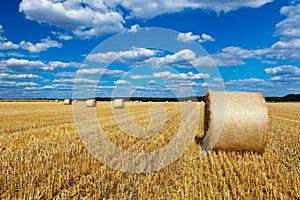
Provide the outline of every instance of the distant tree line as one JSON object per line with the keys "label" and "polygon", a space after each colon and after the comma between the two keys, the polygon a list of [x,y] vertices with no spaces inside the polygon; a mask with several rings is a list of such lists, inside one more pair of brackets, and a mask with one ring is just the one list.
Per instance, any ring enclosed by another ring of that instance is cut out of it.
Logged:
{"label": "distant tree line", "polygon": [[[117,97],[123,99],[126,101],[141,101],[146,102],[150,101],[155,102],[164,102],[166,101],[170,102],[187,101],[189,100],[196,101],[197,98],[197,102],[204,101],[205,101],[205,96],[192,96],[190,97],[173,98],[157,97]],[[288,94],[288,95],[281,97],[265,97],[266,102],[300,102],[300,94]],[[57,98],[43,98],[23,99],[10,99],[0,98],[1,101],[43,101],[54,100]],[[98,101],[110,101],[114,98],[108,97],[96,97],[95,99]],[[77,99],[80,100],[87,100],[85,99]],[[62,100],[64,99],[60,99],[58,100]]]}
{"label": "distant tree line", "polygon": [[[117,97],[124,99],[126,101],[139,101],[146,102],[150,101],[155,102],[164,102],[166,101],[171,102],[186,101],[190,100],[195,101],[204,101],[205,97],[206,96],[200,96],[198,97],[194,96],[192,97],[188,97],[174,98],[156,97],[122,97]],[[112,99],[113,98],[103,97],[105,98],[99,97],[97,97],[96,100],[99,101],[111,101]]]}
{"label": "distant tree line", "polygon": [[289,94],[283,97],[267,97],[265,98],[267,102],[300,102],[300,94]]}

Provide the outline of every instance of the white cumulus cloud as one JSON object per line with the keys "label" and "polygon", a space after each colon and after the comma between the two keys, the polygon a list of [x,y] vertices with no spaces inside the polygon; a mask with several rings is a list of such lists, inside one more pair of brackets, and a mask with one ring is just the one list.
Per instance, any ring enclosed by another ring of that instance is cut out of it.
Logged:
{"label": "white cumulus cloud", "polygon": [[56,36],[57,36],[58,39],[65,40],[72,40],[73,38],[74,37],[66,33],[56,32],[52,31],[51,33]]}
{"label": "white cumulus cloud", "polygon": [[215,41],[215,39],[211,36],[207,34],[202,34],[200,40],[199,38],[198,42],[202,43],[210,41],[211,42]]}
{"label": "white cumulus cloud", "polygon": [[111,33],[119,32],[123,30],[123,26],[124,20],[121,14],[116,10],[111,9],[106,5],[105,1],[93,1],[71,0],[62,1],[52,0],[23,0],[20,4],[19,11],[24,13],[27,19],[34,20],[41,22],[45,22],[71,31],[78,36],[85,38]]}
{"label": "white cumulus cloud", "polygon": [[101,53],[91,54],[87,56],[87,60],[100,62],[101,63],[109,63],[114,62],[125,63],[129,63],[142,62],[154,56],[158,51],[144,48],[141,48],[133,47],[132,50],[124,51],[112,52],[114,51],[103,53]]}
{"label": "white cumulus cloud", "polygon": [[270,55],[273,56],[277,57],[278,59],[287,60],[291,60],[296,61],[300,60],[300,39],[296,38],[295,39],[280,41],[277,42],[271,46]]}
{"label": "white cumulus cloud", "polygon": [[46,51],[47,49],[55,47],[57,48],[61,48],[62,46],[62,44],[57,42],[57,41],[52,40],[49,38],[45,38],[47,39],[42,39],[41,42],[34,44],[30,42],[26,42],[24,41],[20,42],[19,46],[24,49],[27,50],[32,53],[38,53],[42,51]]}
{"label": "white cumulus cloud", "polygon": [[279,41],[272,45],[270,49],[270,57],[276,57],[277,59],[288,60],[299,61],[300,59],[300,23],[299,25],[300,17],[300,4],[292,4],[294,5],[287,6],[283,6],[280,11],[281,14],[286,17],[285,19],[279,22],[276,26],[276,30],[275,35],[280,36],[280,41]]}
{"label": "white cumulus cloud", "polygon": [[3,36],[3,31],[4,33],[3,27],[4,26],[0,25],[0,41],[7,40],[6,37]]}
{"label": "white cumulus cloud", "polygon": [[0,84],[1,86],[12,87],[27,87],[25,86],[29,87],[38,86],[40,85],[34,82],[24,82],[8,81],[4,81],[0,80]]}
{"label": "white cumulus cloud", "polygon": [[188,32],[186,33],[179,33],[177,37],[177,40],[185,42],[189,42],[199,40],[200,38],[200,36],[198,35],[193,35],[193,34],[192,32]]}
{"label": "white cumulus cloud", "polygon": [[114,1],[110,1],[110,5],[116,6],[121,4],[124,8],[130,11],[130,17],[135,17],[147,19],[148,18],[152,18],[159,15],[166,13],[170,13],[179,12],[185,9],[200,9],[213,11],[217,13],[223,12],[227,12],[237,10],[242,7],[257,8],[266,4],[274,0],[251,0],[247,1],[239,0],[228,0],[224,1],[214,0],[177,0],[179,1],[166,0],[162,1],[158,0],[150,0],[146,1],[134,0],[116,0]]}
{"label": "white cumulus cloud", "polygon": [[138,31],[140,28],[141,27],[137,24],[133,25],[132,25],[128,31],[129,32],[133,32],[133,33]]}
{"label": "white cumulus cloud", "polygon": [[130,84],[130,82],[126,80],[118,80],[113,82],[117,85],[121,85]]}
{"label": "white cumulus cloud", "polygon": [[300,17],[300,4],[297,5],[285,6],[283,6],[280,11],[280,13],[285,16],[286,16],[286,19],[283,20],[276,25],[276,34],[279,35],[284,38],[300,38],[300,23],[299,25]]}
{"label": "white cumulus cloud", "polygon": [[57,48],[61,48],[62,46],[62,44],[50,39],[49,37],[41,40],[41,42],[34,44],[30,42],[24,41],[22,41],[18,44],[16,44],[10,41],[7,41],[7,38],[3,37],[2,35],[3,31],[4,33],[2,25],[0,25],[0,49],[8,50],[11,49],[17,49],[21,48],[28,51],[32,53],[38,53],[42,51],[46,51],[47,49],[55,47]]}
{"label": "white cumulus cloud", "polygon": [[101,77],[114,77],[121,76],[125,74],[125,72],[121,70],[113,70],[102,68],[92,68],[88,69],[81,69],[77,70],[77,73],[79,77],[86,77],[97,76],[99,78],[98,76],[101,75]]}
{"label": "white cumulus cloud", "polygon": [[39,60],[33,60],[21,59],[11,58],[7,60],[1,60],[0,63],[0,71],[9,72],[22,72],[27,71],[31,72],[36,71],[51,71],[57,68],[63,68],[70,67],[77,68],[85,66],[84,64],[74,62],[66,63],[58,61],[51,61],[47,63]]}
{"label": "white cumulus cloud", "polygon": [[[225,13],[230,11],[237,10],[242,7],[258,8],[274,0],[251,0],[247,1],[237,0],[228,0],[224,1],[214,0],[180,0],[176,1],[168,0],[161,1],[157,0],[139,1],[141,0],[90,0],[66,0],[62,1],[52,0],[23,0],[19,6],[19,11],[24,13],[27,19],[43,22],[70,30],[75,34],[83,38],[88,38],[94,36],[99,36],[104,34],[120,32],[124,30],[125,19],[137,17],[135,18],[149,19],[162,14],[178,12],[188,9],[196,9],[209,10],[218,13],[223,12]],[[120,7],[126,11],[125,13],[121,11]],[[134,26],[132,30],[136,30]]]}
{"label": "white cumulus cloud", "polygon": [[264,71],[266,72],[264,73],[276,75],[281,74],[299,74],[300,76],[300,68],[296,67],[297,66],[287,65],[282,65],[284,66],[280,66],[272,68],[266,68]]}
{"label": "white cumulus cloud", "polygon": [[39,75],[29,74],[12,74],[4,73],[0,73],[0,78],[11,79],[42,79],[42,77],[38,76]]}
{"label": "white cumulus cloud", "polygon": [[211,36],[207,34],[203,33],[201,36],[197,35],[195,35],[191,32],[186,32],[188,33],[179,33],[177,37],[177,40],[185,42],[197,41],[201,43],[207,42],[210,41],[212,42],[216,40]]}
{"label": "white cumulus cloud", "polygon": [[10,41],[5,41],[7,42],[0,42],[0,49],[18,49],[19,47],[19,45],[15,44],[14,43]]}

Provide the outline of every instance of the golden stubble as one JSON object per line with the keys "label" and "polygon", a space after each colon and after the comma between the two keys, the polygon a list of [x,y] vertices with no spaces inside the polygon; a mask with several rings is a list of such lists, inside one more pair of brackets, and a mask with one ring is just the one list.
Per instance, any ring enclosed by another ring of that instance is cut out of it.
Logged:
{"label": "golden stubble", "polygon": [[[213,151],[203,159],[199,159],[200,146],[193,142],[187,152],[171,165],[157,171],[147,173],[133,174],[117,171],[106,166],[93,157],[85,148],[77,133],[73,119],[72,106],[51,102],[0,102],[0,199],[7,199],[210,199],[214,198],[233,199],[269,199],[280,198],[295,199],[300,198],[300,158],[299,154],[300,150],[300,103],[268,103],[269,115],[268,129],[269,133],[268,140],[265,152],[261,154],[251,152]],[[167,114],[166,124],[161,131],[151,138],[142,140],[128,135],[120,130],[112,117],[111,102],[98,102],[96,112],[100,123],[110,139],[119,147],[136,152],[149,152],[162,147],[171,140],[179,126],[180,109],[177,103],[160,103],[165,107]],[[141,126],[148,126],[150,118],[148,112],[153,103],[131,104],[129,109],[132,120]],[[203,136],[203,118],[199,118],[200,124],[198,131],[198,136]],[[204,103],[199,103],[201,107],[201,116],[203,116]]]}

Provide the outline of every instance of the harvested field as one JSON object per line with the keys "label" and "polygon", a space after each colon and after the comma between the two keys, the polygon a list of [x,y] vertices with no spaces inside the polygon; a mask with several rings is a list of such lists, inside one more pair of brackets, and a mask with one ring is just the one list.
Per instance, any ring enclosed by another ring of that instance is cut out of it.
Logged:
{"label": "harvested field", "polygon": [[[300,198],[300,103],[268,103],[269,115],[268,130],[269,130],[267,146],[263,155],[251,152],[213,151],[203,159],[198,158],[200,146],[193,142],[186,153],[176,161],[168,166],[157,171],[145,173],[127,173],[111,169],[93,157],[85,148],[77,133],[73,119],[72,106],[66,106],[62,103],[48,102],[0,102],[0,199],[77,199],[81,198],[92,199],[208,199],[216,198],[233,199],[246,199],[250,198],[259,199],[265,198],[294,199]],[[170,141],[180,126],[180,108],[178,103],[160,103],[164,108],[166,116],[166,123],[160,130],[159,134],[140,140],[120,130],[112,115],[111,102],[97,102],[96,112],[100,123],[107,134],[108,138],[121,148],[136,152],[149,152],[161,148]],[[149,108],[158,103],[129,103],[130,116],[137,125],[144,127],[150,124]],[[203,135],[203,118],[201,117],[199,128],[197,132],[199,136]],[[160,109],[153,109],[154,115],[157,110],[157,116],[165,116]],[[204,103],[199,103],[201,116],[203,115]]]}

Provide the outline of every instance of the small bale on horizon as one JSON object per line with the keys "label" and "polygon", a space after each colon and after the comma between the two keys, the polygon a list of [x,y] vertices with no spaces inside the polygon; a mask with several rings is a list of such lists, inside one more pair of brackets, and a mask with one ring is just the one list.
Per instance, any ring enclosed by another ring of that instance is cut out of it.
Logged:
{"label": "small bale on horizon", "polygon": [[116,108],[120,108],[120,109],[124,108],[124,100],[122,99],[114,99],[113,102],[113,107]]}
{"label": "small bale on horizon", "polygon": [[97,105],[96,99],[89,99],[87,100],[86,101],[86,107],[96,107],[96,103]]}
{"label": "small bale on horizon", "polygon": [[64,105],[71,105],[72,104],[72,100],[70,99],[65,99],[64,101]]}

